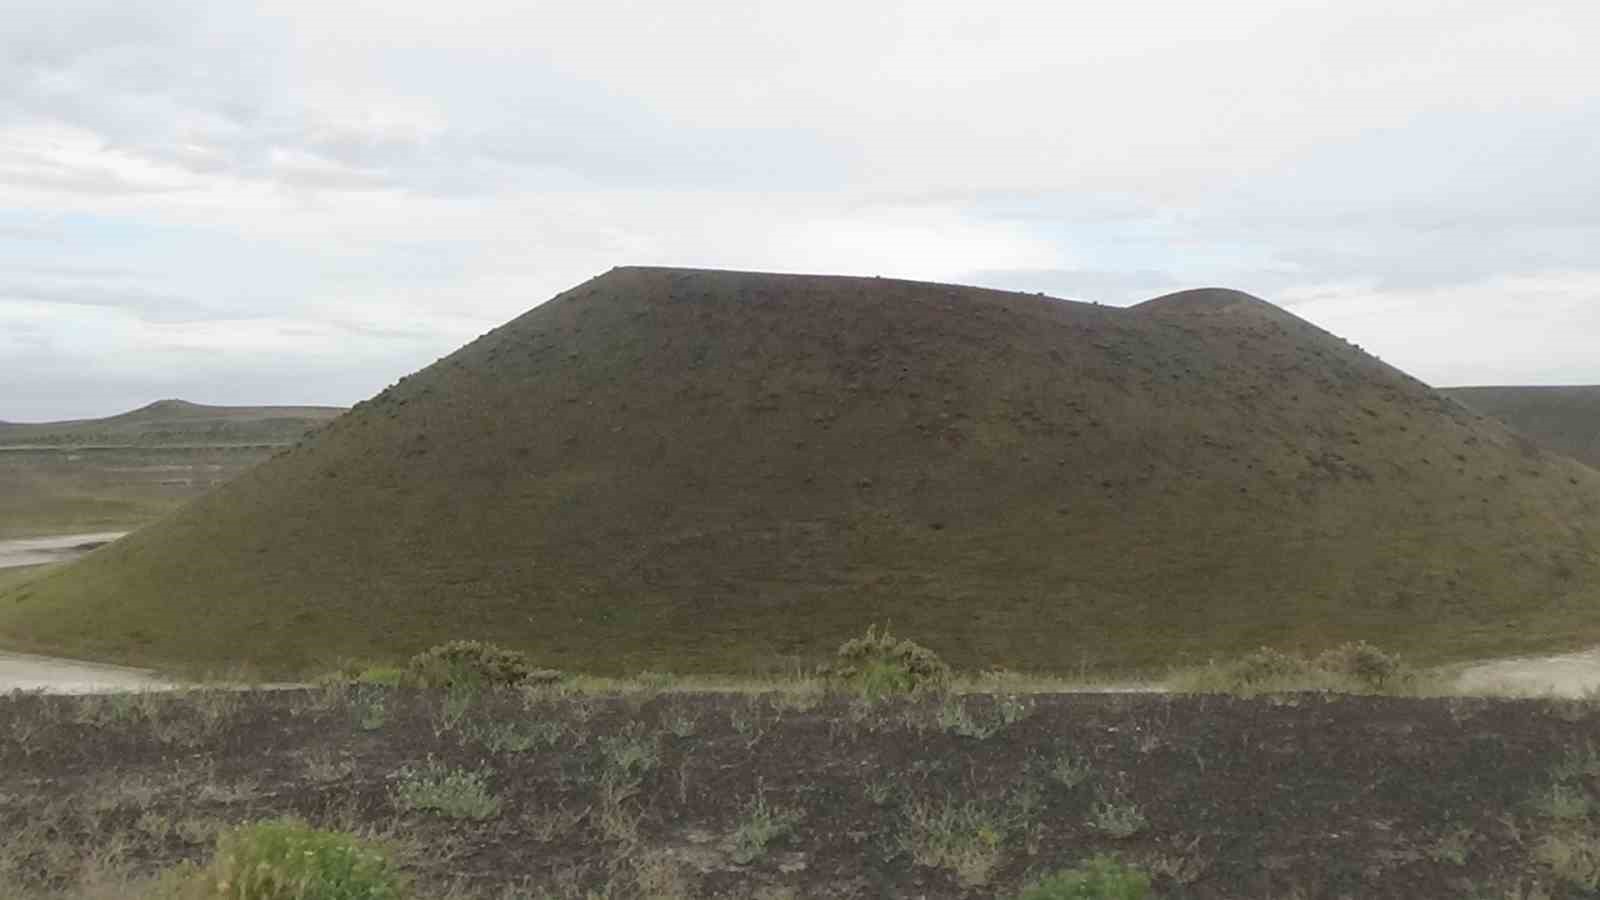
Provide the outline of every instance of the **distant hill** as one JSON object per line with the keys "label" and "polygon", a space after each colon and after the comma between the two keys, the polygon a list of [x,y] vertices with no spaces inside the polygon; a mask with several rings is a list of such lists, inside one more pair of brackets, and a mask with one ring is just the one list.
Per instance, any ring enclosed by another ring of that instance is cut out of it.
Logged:
{"label": "distant hill", "polygon": [[1600,386],[1504,387],[1466,387],[1441,389],[1443,393],[1482,413],[1496,417],[1527,436],[1558,452],[1600,469]]}
{"label": "distant hill", "polygon": [[178,400],[163,400],[130,412],[106,418],[42,423],[0,423],[0,539],[56,534],[129,530],[157,519],[191,499],[227,481],[341,414],[342,409],[325,407],[226,407],[201,405]]}
{"label": "distant hill", "polygon": [[209,406],[169,398],[126,413],[104,418],[37,423],[0,422],[0,446],[24,444],[35,445],[132,444],[158,444],[204,442],[258,442],[289,443],[301,437],[308,429],[320,426],[344,412],[343,408],[308,406]]}
{"label": "distant hill", "polygon": [[1600,641],[1600,472],[1553,454],[1324,331],[1256,297],[1220,289],[1181,292],[1127,310],[968,287],[876,279],[624,267],[575,287],[351,409],[303,442],[153,525],[33,583],[0,591],[0,635],[27,646],[159,663],[253,663],[283,673],[345,657],[392,658],[449,637],[480,637],[527,649],[546,665],[594,670],[727,670],[818,658],[871,622],[887,623],[961,664],[1072,671],[1085,664],[1154,668],[1273,644],[1315,648],[1365,638],[1431,661]]}

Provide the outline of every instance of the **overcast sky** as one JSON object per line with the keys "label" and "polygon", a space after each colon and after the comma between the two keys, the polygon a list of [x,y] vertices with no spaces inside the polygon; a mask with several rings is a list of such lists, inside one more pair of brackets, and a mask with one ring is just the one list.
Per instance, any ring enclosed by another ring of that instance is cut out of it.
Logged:
{"label": "overcast sky", "polygon": [[1287,307],[1434,384],[1600,383],[1600,5],[1591,0],[1122,0],[1116,3],[830,0],[522,0],[234,2],[230,0],[8,0],[0,43],[0,420],[109,415],[165,396],[215,403],[353,403],[556,293],[615,265],[647,264],[876,275],[972,283],[1124,305],[1191,285],[1235,286]]}

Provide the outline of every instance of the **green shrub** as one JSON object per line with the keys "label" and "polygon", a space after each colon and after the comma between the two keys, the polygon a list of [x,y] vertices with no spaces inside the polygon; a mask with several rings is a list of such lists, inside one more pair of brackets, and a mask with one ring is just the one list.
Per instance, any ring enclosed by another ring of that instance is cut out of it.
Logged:
{"label": "green shrub", "polygon": [[317,830],[289,818],[241,826],[222,835],[211,864],[198,872],[190,883],[194,896],[222,900],[390,900],[411,895],[405,880],[380,849],[347,833]]}
{"label": "green shrub", "polygon": [[1149,896],[1151,880],[1147,874],[1137,868],[1122,863],[1112,857],[1097,856],[1080,866],[1052,873],[1026,887],[1017,900],[1142,900]]}
{"label": "green shrub", "polygon": [[1343,675],[1354,679],[1373,690],[1382,690],[1405,678],[1404,666],[1399,656],[1384,651],[1364,641],[1349,642],[1321,654],[1317,660],[1318,667],[1327,672]]}
{"label": "green shrub", "polygon": [[1418,675],[1406,667],[1400,657],[1362,641],[1344,643],[1313,658],[1264,647],[1229,663],[1213,664],[1202,669],[1176,673],[1168,682],[1174,690],[1216,691],[1249,693],[1271,691],[1307,690],[1357,692],[1391,692],[1415,687]]}
{"label": "green shrub", "polygon": [[1275,682],[1307,677],[1314,671],[1314,665],[1303,656],[1285,653],[1268,647],[1263,647],[1239,659],[1230,668],[1230,674],[1235,683],[1242,687],[1250,687]]}
{"label": "green shrub", "polygon": [[415,655],[408,662],[405,678],[408,682],[425,688],[472,689],[516,686],[529,680],[537,671],[524,654],[481,641],[458,640],[438,645]]}
{"label": "green shrub", "polygon": [[934,651],[908,640],[896,640],[886,627],[881,633],[872,624],[864,636],[847,641],[838,648],[836,663],[829,672],[832,676],[846,682],[870,697],[943,689],[948,685],[951,675],[950,669]]}

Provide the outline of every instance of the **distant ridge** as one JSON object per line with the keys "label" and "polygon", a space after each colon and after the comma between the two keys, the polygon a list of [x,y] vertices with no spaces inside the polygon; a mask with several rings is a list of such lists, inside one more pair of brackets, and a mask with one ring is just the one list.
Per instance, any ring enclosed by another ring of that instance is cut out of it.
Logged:
{"label": "distant ridge", "polygon": [[1485,386],[1446,388],[1441,391],[1475,410],[1499,419],[1530,438],[1555,451],[1572,457],[1593,467],[1600,468],[1600,386]]}
{"label": "distant ridge", "polygon": [[131,411],[103,418],[30,423],[0,422],[0,444],[78,444],[102,442],[162,443],[201,439],[219,439],[230,436],[243,440],[261,440],[288,442],[298,439],[307,429],[319,426],[344,412],[344,408],[315,406],[210,406],[177,399],[163,399]]}
{"label": "distant ridge", "polygon": [[1219,289],[1184,292],[1125,309],[967,287],[879,279],[623,267],[573,288],[381,392],[274,459],[154,525],[46,578],[0,593],[0,634],[29,646],[178,664],[252,663],[277,671],[319,667],[337,658],[394,658],[449,637],[482,637],[530,650],[544,664],[598,671],[739,669],[818,658],[871,622],[888,623],[962,664],[1070,671],[1084,665],[1155,668],[1277,644],[1315,649],[1347,639],[1371,639],[1426,661],[1600,641],[1600,473],[1539,447],[1341,340],[1253,296]]}

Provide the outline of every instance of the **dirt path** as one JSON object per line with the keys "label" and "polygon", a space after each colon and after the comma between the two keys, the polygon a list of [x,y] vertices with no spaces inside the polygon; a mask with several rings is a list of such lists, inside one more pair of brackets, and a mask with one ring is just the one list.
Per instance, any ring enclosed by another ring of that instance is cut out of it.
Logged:
{"label": "dirt path", "polygon": [[0,569],[38,565],[68,560],[124,536],[128,532],[101,532],[95,533],[74,534],[0,541]]}
{"label": "dirt path", "polygon": [[1546,694],[1568,697],[1575,697],[1600,690],[1600,647],[1585,651],[1544,657],[1523,657],[1489,661],[1468,666],[1462,670],[1456,682],[1458,689],[1464,692]]}
{"label": "dirt path", "polygon": [[51,693],[85,693],[169,688],[173,686],[160,680],[149,670],[18,653],[0,652],[0,692],[40,690]]}

